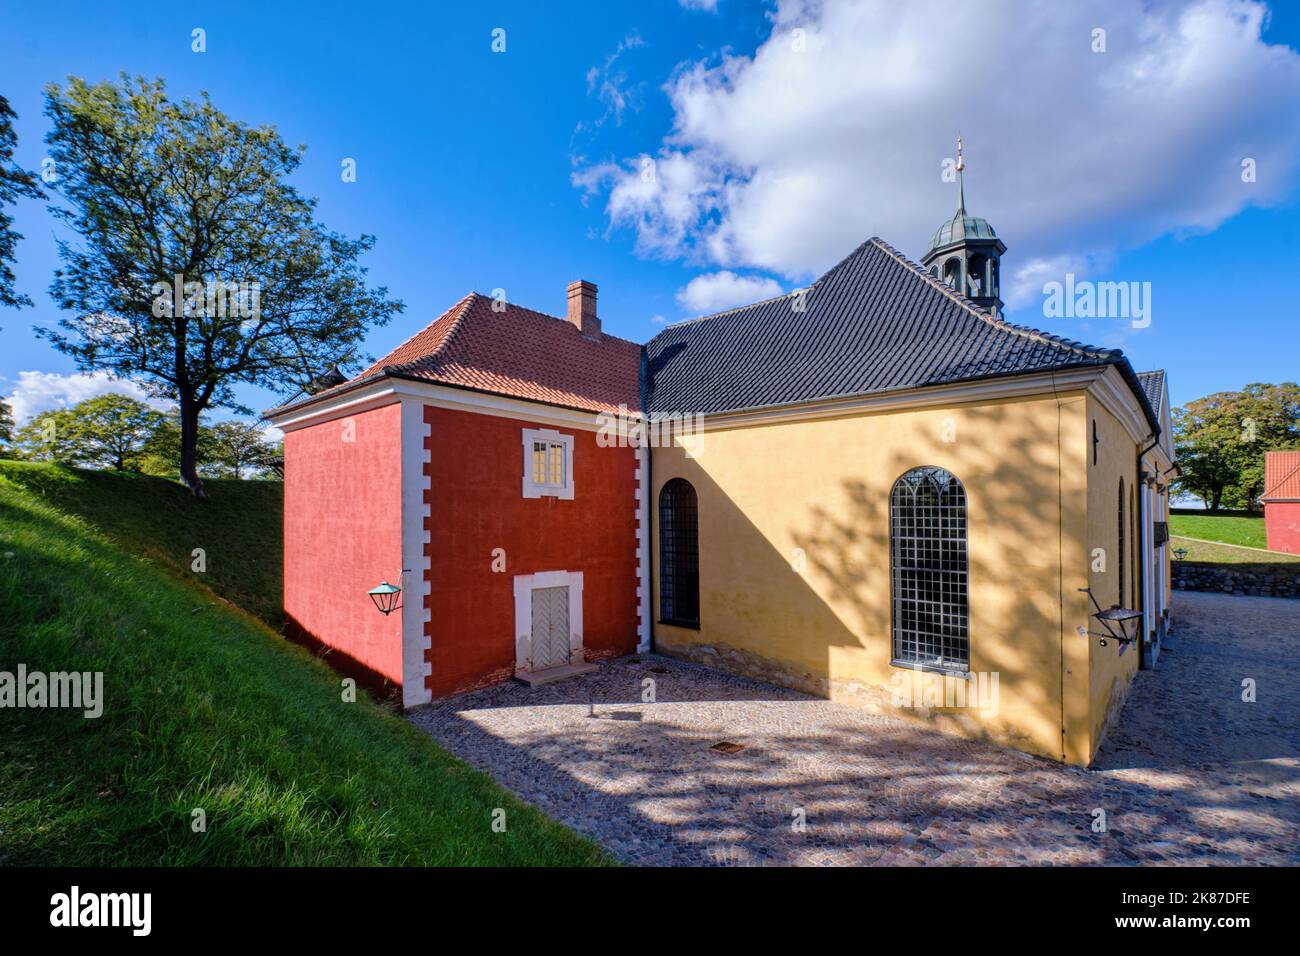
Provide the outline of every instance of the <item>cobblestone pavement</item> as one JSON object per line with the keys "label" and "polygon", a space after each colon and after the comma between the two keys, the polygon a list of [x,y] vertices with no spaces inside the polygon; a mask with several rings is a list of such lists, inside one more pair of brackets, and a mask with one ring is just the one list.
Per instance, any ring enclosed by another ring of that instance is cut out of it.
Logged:
{"label": "cobblestone pavement", "polygon": [[[512,682],[438,703],[410,716],[434,738],[555,818],[600,842],[625,863],[654,865],[1143,864],[1300,864],[1300,601],[1178,592],[1174,609],[1179,632],[1155,671],[1140,672],[1121,718],[1089,772],[1035,757],[654,655],[605,661],[595,673],[534,689]],[[1243,678],[1256,680],[1257,703],[1241,702]],[[640,703],[643,679],[654,679],[657,703]],[[730,756],[709,748],[724,739],[745,745]],[[1092,830],[1097,809],[1106,811],[1106,832]]]}

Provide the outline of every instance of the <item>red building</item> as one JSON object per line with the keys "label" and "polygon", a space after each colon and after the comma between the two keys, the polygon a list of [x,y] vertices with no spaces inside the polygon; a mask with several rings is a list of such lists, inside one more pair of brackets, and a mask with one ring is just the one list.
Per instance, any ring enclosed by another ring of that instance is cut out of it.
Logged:
{"label": "red building", "polygon": [[1300,450],[1289,451],[1271,451],[1266,453],[1265,466],[1265,490],[1262,498],[1264,505],[1268,549],[1300,555]]}
{"label": "red building", "polygon": [[[329,649],[335,665],[400,689],[405,707],[508,678],[573,672],[596,658],[632,653],[649,640],[642,450],[597,440],[619,408],[639,410],[640,346],[601,332],[594,284],[571,283],[566,320],[472,293],[375,365],[348,381],[268,412],[267,418],[285,432],[284,605],[291,637]],[[400,586],[400,610],[382,615],[367,593],[383,580]]]}

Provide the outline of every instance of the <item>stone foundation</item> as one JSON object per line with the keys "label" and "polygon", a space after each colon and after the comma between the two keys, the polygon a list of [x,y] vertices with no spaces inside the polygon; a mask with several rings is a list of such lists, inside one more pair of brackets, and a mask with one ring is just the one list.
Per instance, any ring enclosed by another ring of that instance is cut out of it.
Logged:
{"label": "stone foundation", "polygon": [[1293,570],[1287,566],[1219,565],[1175,561],[1172,565],[1172,585],[1174,589],[1243,595],[1300,598],[1300,564],[1296,564]]}

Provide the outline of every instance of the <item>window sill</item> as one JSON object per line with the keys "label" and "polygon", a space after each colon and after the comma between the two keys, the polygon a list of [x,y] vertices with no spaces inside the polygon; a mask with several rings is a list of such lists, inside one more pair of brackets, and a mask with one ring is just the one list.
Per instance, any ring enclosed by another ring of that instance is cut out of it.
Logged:
{"label": "window sill", "polygon": [[699,631],[701,626],[698,621],[686,621],[662,618],[656,622],[660,624]]}
{"label": "window sill", "polygon": [[968,670],[963,670],[955,667],[906,661],[894,659],[889,663],[896,668],[939,674],[957,679],[972,680],[973,673]]}

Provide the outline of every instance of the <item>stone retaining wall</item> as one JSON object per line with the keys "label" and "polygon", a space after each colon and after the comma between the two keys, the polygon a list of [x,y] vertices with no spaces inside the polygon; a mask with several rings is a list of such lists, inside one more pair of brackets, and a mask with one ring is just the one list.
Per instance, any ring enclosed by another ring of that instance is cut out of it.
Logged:
{"label": "stone retaining wall", "polygon": [[1250,565],[1217,565],[1175,561],[1172,565],[1172,587],[1179,590],[1201,591],[1248,595],[1281,597],[1300,599],[1300,563],[1293,570],[1281,567],[1261,567]]}

